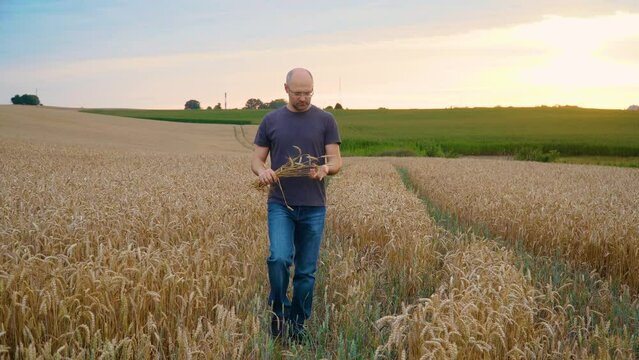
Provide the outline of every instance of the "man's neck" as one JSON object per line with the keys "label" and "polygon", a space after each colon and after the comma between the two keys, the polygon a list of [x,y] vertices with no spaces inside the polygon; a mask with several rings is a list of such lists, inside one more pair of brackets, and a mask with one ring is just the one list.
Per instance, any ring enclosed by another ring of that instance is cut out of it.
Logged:
{"label": "man's neck", "polygon": [[309,104],[307,108],[303,110],[298,110],[291,106],[290,103],[286,105],[286,106],[289,111],[298,113],[305,112],[311,109],[312,105],[313,104]]}

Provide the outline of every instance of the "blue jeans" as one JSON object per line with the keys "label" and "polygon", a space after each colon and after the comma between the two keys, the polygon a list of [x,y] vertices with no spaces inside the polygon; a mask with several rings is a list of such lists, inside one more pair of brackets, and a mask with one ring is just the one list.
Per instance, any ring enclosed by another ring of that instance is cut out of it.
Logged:
{"label": "blue jeans", "polygon": [[[293,331],[300,331],[305,320],[310,317],[311,312],[316,270],[323,233],[326,208],[313,206],[294,206],[292,211],[284,205],[277,203],[268,203],[268,228],[270,248],[270,254],[267,260],[269,278],[271,289],[269,298],[273,311],[280,319],[284,319],[293,326]],[[287,295],[290,273],[289,269],[292,264],[296,265],[293,280],[293,296],[290,302]]]}

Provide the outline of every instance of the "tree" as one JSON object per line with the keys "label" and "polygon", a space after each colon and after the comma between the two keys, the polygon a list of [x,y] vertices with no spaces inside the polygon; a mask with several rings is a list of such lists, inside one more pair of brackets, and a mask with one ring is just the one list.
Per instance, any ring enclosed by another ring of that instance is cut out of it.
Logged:
{"label": "tree", "polygon": [[183,109],[187,110],[191,109],[192,110],[199,110],[201,109],[199,101],[191,99],[185,103],[185,108]]}
{"label": "tree", "polygon": [[248,100],[247,101],[244,108],[242,109],[259,109],[265,104],[259,99],[252,98]]}
{"label": "tree", "polygon": [[215,110],[220,110],[222,109],[221,105],[222,104],[218,102],[215,106],[214,109]]}
{"label": "tree", "polygon": [[264,103],[258,108],[261,109],[277,109],[281,107],[286,105],[287,103],[285,100],[280,98],[281,99],[276,99],[266,103]]}
{"label": "tree", "polygon": [[341,104],[340,103],[336,103],[335,107],[333,108],[336,110],[342,110],[343,108]]}
{"label": "tree", "polygon": [[329,105],[325,107],[324,110],[329,111],[330,111],[334,109],[333,106]]}
{"label": "tree", "polygon": [[38,97],[39,96],[28,94],[23,94],[22,96],[18,95],[13,96],[11,100],[13,104],[24,105],[40,105],[40,101]]}
{"label": "tree", "polygon": [[277,109],[283,106],[286,106],[287,104],[286,100],[285,100],[281,98],[279,99],[277,99],[273,100],[266,105],[268,105],[267,108],[270,109]]}
{"label": "tree", "polygon": [[211,106],[207,106],[206,110],[212,110]]}

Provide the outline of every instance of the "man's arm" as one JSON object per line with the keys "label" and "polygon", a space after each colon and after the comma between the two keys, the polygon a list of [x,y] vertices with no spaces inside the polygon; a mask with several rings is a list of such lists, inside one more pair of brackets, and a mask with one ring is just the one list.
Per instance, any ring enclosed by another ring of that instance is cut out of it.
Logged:
{"label": "man's arm", "polygon": [[266,165],[266,160],[270,149],[266,147],[255,145],[255,147],[251,163],[251,168],[254,174],[258,176],[261,183],[265,185],[269,185],[280,180],[272,169]]}
{"label": "man's arm", "polygon": [[317,168],[317,170],[313,169],[311,171],[311,177],[318,180],[322,180],[325,176],[329,175],[333,175],[337,174],[340,170],[343,162],[341,157],[339,144],[329,144],[325,146],[326,160],[325,164]]}

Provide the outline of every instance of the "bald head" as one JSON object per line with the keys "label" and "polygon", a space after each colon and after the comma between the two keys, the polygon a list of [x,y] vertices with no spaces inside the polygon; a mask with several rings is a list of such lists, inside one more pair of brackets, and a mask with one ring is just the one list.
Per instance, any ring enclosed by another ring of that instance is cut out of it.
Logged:
{"label": "bald head", "polygon": [[294,68],[287,73],[286,80],[286,84],[290,85],[292,81],[299,80],[310,80],[311,84],[313,81],[313,77],[309,70],[308,70],[304,68]]}
{"label": "bald head", "polygon": [[311,105],[311,98],[313,94],[313,78],[311,73],[307,69],[301,68],[295,68],[288,72],[286,78],[285,89],[289,96],[289,102],[287,105],[288,109],[292,111],[305,111],[309,109]]}

